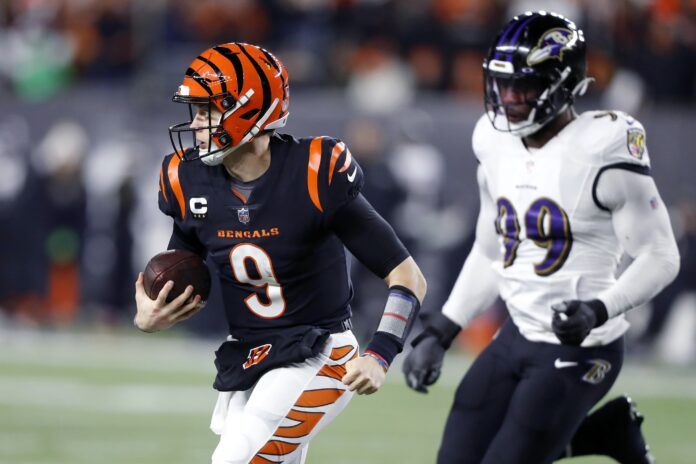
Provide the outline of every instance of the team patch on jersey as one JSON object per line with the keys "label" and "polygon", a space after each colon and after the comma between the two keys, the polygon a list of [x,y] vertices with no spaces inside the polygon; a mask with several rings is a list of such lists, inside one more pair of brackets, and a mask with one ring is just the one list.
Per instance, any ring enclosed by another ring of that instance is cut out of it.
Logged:
{"label": "team patch on jersey", "polygon": [[645,134],[643,130],[639,128],[627,128],[627,146],[629,153],[633,156],[638,159],[642,159],[646,147],[645,138]]}
{"label": "team patch on jersey", "polygon": [[575,42],[576,38],[574,32],[566,28],[553,28],[543,34],[538,43],[530,52],[527,57],[527,64],[531,66],[538,64],[549,59],[557,59],[562,62],[563,58],[563,51],[569,49]]}

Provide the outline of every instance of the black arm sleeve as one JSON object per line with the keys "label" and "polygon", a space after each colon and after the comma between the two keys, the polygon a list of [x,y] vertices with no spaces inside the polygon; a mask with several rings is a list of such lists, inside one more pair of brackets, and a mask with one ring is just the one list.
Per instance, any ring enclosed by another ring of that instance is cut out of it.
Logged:
{"label": "black arm sleeve", "polygon": [[354,256],[371,271],[380,278],[384,278],[399,264],[411,255],[396,235],[392,227],[384,220],[361,193],[352,201],[343,206],[333,215],[330,227]]}
{"label": "black arm sleeve", "polygon": [[175,249],[190,251],[200,256],[204,259],[206,258],[207,251],[204,246],[194,234],[188,234],[174,221],[172,234],[168,246],[168,250]]}

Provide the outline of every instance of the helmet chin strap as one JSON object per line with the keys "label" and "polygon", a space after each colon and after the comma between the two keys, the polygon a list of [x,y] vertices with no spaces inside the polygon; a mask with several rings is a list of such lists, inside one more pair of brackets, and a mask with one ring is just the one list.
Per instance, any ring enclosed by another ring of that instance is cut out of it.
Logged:
{"label": "helmet chin strap", "polygon": [[[265,113],[249,130],[239,143],[233,146],[228,146],[217,152],[209,155],[204,153],[200,158],[203,163],[209,166],[216,166],[222,163],[225,158],[243,145],[249,142],[260,133],[262,127],[266,121],[274,111],[279,102],[279,98],[276,98]],[[244,104],[241,104],[233,108],[232,112]],[[225,114],[227,116],[232,113],[229,112]],[[253,94],[253,90],[249,91]],[[240,104],[242,100],[240,99]]]}
{"label": "helmet chin strap", "polygon": [[586,77],[578,83],[575,87],[572,92],[573,96],[581,96],[585,94],[590,83],[594,82],[595,78],[590,77]]}
{"label": "helmet chin strap", "polygon": [[[206,154],[201,154],[200,160],[205,164],[209,166],[216,166],[221,164],[225,158],[236,150],[241,144],[232,147],[228,147],[210,155]],[[205,150],[206,152],[209,150]]]}

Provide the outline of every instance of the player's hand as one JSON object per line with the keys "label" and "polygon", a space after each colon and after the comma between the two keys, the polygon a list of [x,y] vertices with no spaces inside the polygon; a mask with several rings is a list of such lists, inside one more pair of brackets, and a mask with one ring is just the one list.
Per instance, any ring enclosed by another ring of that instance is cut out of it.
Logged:
{"label": "player's hand", "polygon": [[406,358],[403,364],[403,370],[406,380],[407,385],[414,390],[421,393],[429,393],[426,387],[435,383],[440,375],[444,357],[446,351],[435,335],[424,332],[414,339],[413,348]]}
{"label": "player's hand", "polygon": [[602,301],[596,299],[591,301],[571,300],[556,304],[551,307],[554,312],[552,322],[552,329],[562,344],[576,346],[580,346],[592,329],[605,323],[608,318],[606,307]]}
{"label": "player's hand", "polygon": [[368,395],[374,393],[383,385],[386,376],[386,372],[383,366],[375,359],[371,356],[364,355],[349,361],[346,365],[346,375],[342,378],[342,382],[346,385],[350,391],[354,391],[361,395],[364,394]]}
{"label": "player's hand", "polygon": [[199,294],[192,298],[193,287],[189,285],[184,292],[169,303],[166,300],[175,282],[169,281],[163,286],[156,299],[150,299],[144,289],[143,280],[143,274],[140,273],[135,283],[135,298],[137,310],[134,320],[134,325],[144,332],[154,332],[166,329],[181,321],[188,319],[203,308],[205,304]]}

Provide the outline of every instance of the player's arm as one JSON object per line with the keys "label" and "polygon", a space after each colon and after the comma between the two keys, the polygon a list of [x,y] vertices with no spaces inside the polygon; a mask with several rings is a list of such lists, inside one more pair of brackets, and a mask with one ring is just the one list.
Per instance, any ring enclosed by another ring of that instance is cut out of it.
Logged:
{"label": "player's arm", "polygon": [[624,169],[611,169],[604,172],[599,179],[596,192],[598,202],[611,212],[614,232],[626,253],[634,259],[615,284],[600,293],[594,300],[566,302],[556,307],[553,323],[554,331],[563,343],[579,345],[594,327],[598,327],[611,318],[649,301],[675,278],[679,269],[679,253],[666,208],[651,177]]}
{"label": "player's arm", "polygon": [[666,208],[651,177],[620,170],[609,170],[600,179],[598,190],[599,200],[612,211],[612,221],[614,230],[623,248],[634,260],[620,277],[614,285],[600,294],[599,298],[606,306],[609,317],[614,317],[637,306],[644,304],[655,296],[675,278],[679,270],[679,252]]}
{"label": "player's arm", "polygon": [[[154,332],[168,328],[175,324],[191,317],[205,306],[199,295],[192,297],[194,287],[188,286],[183,293],[167,304],[166,300],[173,285],[172,281],[167,282],[155,299],[151,299],[144,290],[144,280],[143,273],[139,273],[135,286],[136,314],[134,320],[134,325],[141,330],[147,332]],[[178,221],[180,217],[182,205],[172,192],[170,174],[171,166],[178,167],[177,160],[170,155],[164,159],[160,175],[160,188],[158,201],[160,210],[165,214],[173,218],[173,228],[169,243],[168,249],[182,249],[191,251],[205,258],[205,248],[191,231],[187,233]]]}
{"label": "player's arm", "polygon": [[207,253],[205,246],[200,241],[192,232],[186,232],[175,220],[167,249],[170,250],[174,249],[190,251],[198,255],[205,260]]}
{"label": "player's arm", "polygon": [[475,241],[441,313],[435,313],[428,320],[423,330],[412,342],[413,350],[409,354],[403,366],[407,384],[416,391],[427,393],[426,386],[434,383],[440,375],[444,354],[458,333],[474,318],[490,306],[498,295],[498,276],[492,265],[495,260],[499,258],[499,247],[495,225],[497,211],[487,188],[484,170],[480,165],[477,172],[480,200],[480,209],[477,221]]}
{"label": "player's arm", "polygon": [[397,354],[403,349],[403,345],[417,315],[426,292],[426,281],[417,265],[391,227],[362,195],[343,205],[331,218],[330,227],[355,257],[376,275],[384,279],[389,287],[389,292],[380,324],[363,356],[348,363],[346,375],[343,380],[351,389],[361,394],[369,394],[375,392],[383,383],[386,371]]}
{"label": "player's arm", "polygon": [[[182,294],[167,304],[166,300],[174,284],[170,280],[162,289],[156,299],[151,299],[144,290],[142,273],[140,273],[135,285],[135,296],[137,309],[134,324],[141,330],[147,332],[154,332],[168,328],[191,317],[206,306],[199,295],[193,296],[193,287],[189,286]],[[192,233],[186,233],[175,219],[173,226],[172,234],[169,242],[168,249],[180,249],[193,252],[205,259],[206,249]]]}

